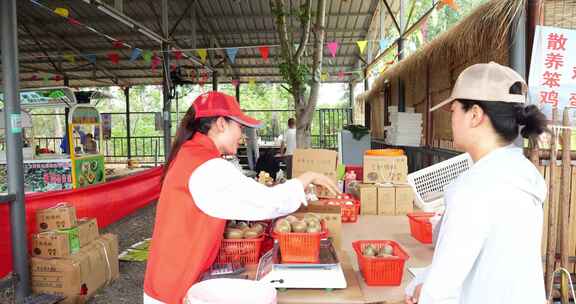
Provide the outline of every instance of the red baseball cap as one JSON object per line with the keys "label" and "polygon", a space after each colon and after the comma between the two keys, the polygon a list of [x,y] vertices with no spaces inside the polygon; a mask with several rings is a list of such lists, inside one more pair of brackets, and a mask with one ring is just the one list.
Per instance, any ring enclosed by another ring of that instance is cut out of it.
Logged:
{"label": "red baseball cap", "polygon": [[194,100],[192,105],[194,108],[196,118],[209,117],[215,117],[222,116],[230,118],[243,125],[248,127],[257,128],[261,126],[262,122],[246,115],[241,110],[237,101],[234,97],[216,91],[212,91],[200,95]]}

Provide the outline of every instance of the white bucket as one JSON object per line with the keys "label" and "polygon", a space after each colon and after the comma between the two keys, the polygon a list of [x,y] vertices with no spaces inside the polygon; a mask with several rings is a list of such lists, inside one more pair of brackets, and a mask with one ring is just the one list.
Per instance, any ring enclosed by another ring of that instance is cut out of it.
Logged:
{"label": "white bucket", "polygon": [[185,304],[273,304],[277,303],[276,289],[271,285],[264,282],[240,279],[231,279],[221,278],[202,281],[192,286],[188,291],[184,301]]}

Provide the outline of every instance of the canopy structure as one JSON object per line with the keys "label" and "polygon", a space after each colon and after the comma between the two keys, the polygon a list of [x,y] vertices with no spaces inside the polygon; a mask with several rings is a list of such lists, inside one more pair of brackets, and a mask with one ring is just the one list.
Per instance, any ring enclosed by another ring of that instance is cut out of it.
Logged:
{"label": "canopy structure", "polygon": [[[162,45],[169,45],[171,70],[179,67],[181,78],[194,82],[211,80],[215,71],[218,82],[231,82],[234,78],[240,82],[281,82],[279,67],[280,57],[279,40],[269,0],[242,1],[238,0],[199,0],[195,1],[175,0],[168,1],[146,0],[123,1],[81,0],[56,1],[48,0],[18,0],[18,39],[21,88],[53,86],[63,84],[75,87],[112,86],[128,86],[138,84],[162,84]],[[325,46],[323,71],[329,75],[323,82],[348,82],[356,79],[358,71],[371,61],[379,49],[378,36],[385,27],[394,26],[395,20],[388,18],[382,24],[379,16],[382,11],[388,16],[399,13],[401,0],[378,1],[326,0],[326,42],[338,42],[338,48],[334,58]],[[297,38],[301,35],[295,19],[289,20],[290,34]],[[289,9],[296,9],[306,1],[300,0],[284,1]],[[356,41],[368,41],[366,51],[360,52]],[[304,62],[311,62],[312,51],[309,47]],[[263,58],[261,47],[268,47],[268,59]],[[233,60],[228,52],[237,52]],[[313,44],[314,36],[312,32],[309,44]],[[317,1],[312,1],[313,12]]]}

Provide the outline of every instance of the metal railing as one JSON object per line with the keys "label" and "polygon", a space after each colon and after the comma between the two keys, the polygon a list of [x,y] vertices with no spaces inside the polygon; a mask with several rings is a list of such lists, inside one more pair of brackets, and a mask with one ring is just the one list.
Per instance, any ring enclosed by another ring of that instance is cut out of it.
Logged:
{"label": "metal railing", "polygon": [[[130,112],[132,130],[135,134],[130,136],[131,159],[144,163],[162,162],[164,158],[163,138],[161,131],[157,131],[157,135],[151,135],[145,136],[139,135],[141,127],[154,128],[156,112]],[[317,109],[313,117],[312,126],[311,144],[313,148],[337,149],[338,134],[343,126],[352,122],[351,109],[347,108],[339,108],[337,109]],[[273,141],[286,130],[288,118],[295,116],[295,110],[244,110],[247,114],[264,122],[264,127],[258,130],[258,136],[265,141]],[[128,140],[125,130],[121,136],[112,136],[108,139],[102,141],[101,151],[104,155],[107,162],[118,163],[128,161]],[[33,147],[37,146],[59,152],[62,138],[58,137],[35,137]],[[125,126],[126,113],[101,113],[111,115],[114,128],[118,128],[118,124]],[[33,117],[48,117],[52,120],[54,116],[65,116],[60,113],[52,113],[48,114],[32,114]],[[178,115],[173,111],[172,116],[173,126],[178,126],[176,118],[182,118],[183,112]],[[174,133],[177,127],[173,127]]]}

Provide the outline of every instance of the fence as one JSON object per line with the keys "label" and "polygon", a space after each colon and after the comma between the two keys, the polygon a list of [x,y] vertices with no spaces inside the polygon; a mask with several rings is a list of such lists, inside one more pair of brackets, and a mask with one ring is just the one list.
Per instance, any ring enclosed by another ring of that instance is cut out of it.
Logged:
{"label": "fence", "polygon": [[[164,152],[162,132],[155,129],[157,113],[153,112],[130,112],[130,119],[131,129],[130,144],[131,158],[144,163],[162,162],[164,158]],[[311,144],[314,148],[337,149],[337,135],[344,125],[351,123],[351,109],[347,108],[337,109],[317,109],[313,117],[311,133]],[[102,151],[107,162],[125,162],[128,158],[128,139],[126,129],[126,113],[101,113],[111,115],[113,136],[103,141]],[[273,141],[281,135],[287,127],[287,119],[295,116],[295,110],[244,110],[247,114],[262,121],[264,125],[258,132],[258,136],[265,141]],[[45,147],[55,151],[60,151],[61,137],[36,136],[33,146]],[[54,121],[56,116],[60,116],[59,120],[64,118],[64,114],[58,113],[37,114],[33,113],[33,121],[46,120]],[[178,114],[173,111],[172,115],[173,135],[178,126],[177,119],[182,117],[183,113]],[[141,133],[154,134],[142,136]]]}

